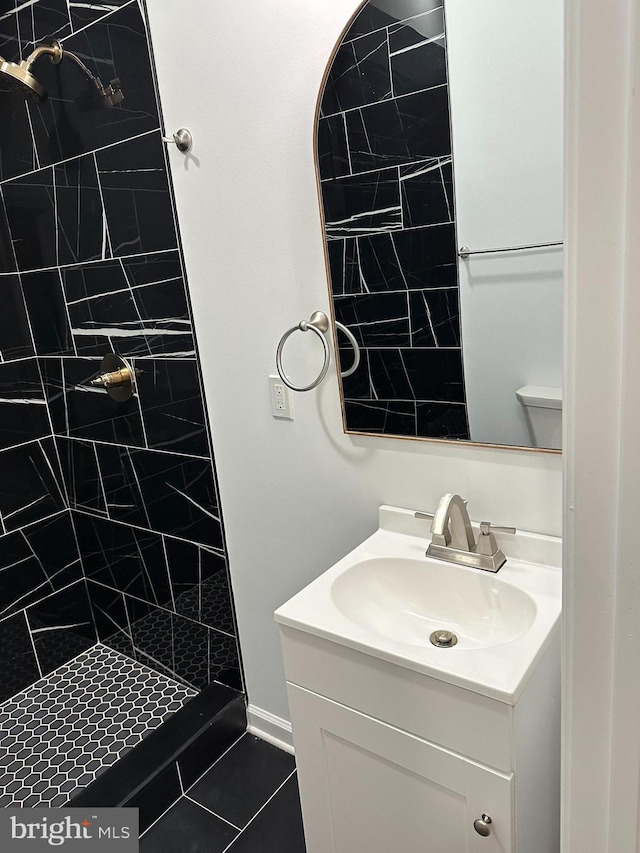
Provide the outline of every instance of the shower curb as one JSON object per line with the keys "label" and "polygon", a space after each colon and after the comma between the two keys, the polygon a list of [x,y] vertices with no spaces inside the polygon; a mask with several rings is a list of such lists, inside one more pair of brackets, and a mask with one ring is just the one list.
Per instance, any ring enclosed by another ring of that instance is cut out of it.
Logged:
{"label": "shower curb", "polygon": [[192,699],[157,729],[83,790],[70,798],[67,807],[138,807],[141,832],[157,819],[246,729],[246,702],[243,694],[231,688],[213,683]]}

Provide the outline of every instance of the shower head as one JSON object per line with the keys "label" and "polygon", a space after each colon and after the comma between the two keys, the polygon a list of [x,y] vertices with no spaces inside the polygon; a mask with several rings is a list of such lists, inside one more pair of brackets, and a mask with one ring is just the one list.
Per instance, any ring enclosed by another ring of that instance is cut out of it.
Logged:
{"label": "shower head", "polygon": [[25,98],[41,101],[46,98],[47,92],[31,72],[32,65],[42,56],[49,55],[52,63],[57,64],[61,62],[63,55],[62,47],[59,42],[55,41],[50,45],[45,45],[37,47],[26,60],[17,63],[6,61],[0,57],[0,91],[6,91],[20,95]]}
{"label": "shower head", "polygon": [[48,55],[52,63],[58,65],[65,56],[72,60],[83,72],[95,86],[100,97],[107,106],[113,106],[121,102],[124,97],[118,79],[113,80],[108,86],[104,86],[99,78],[93,75],[83,62],[74,54],[69,51],[64,51],[60,42],[55,41],[50,45],[42,45],[37,47],[26,60],[16,63],[7,61],[0,57],[0,92],[4,91],[20,95],[26,99],[41,101],[46,99],[48,93],[33,74],[31,69],[35,62],[44,55]]}
{"label": "shower head", "polygon": [[43,100],[46,96],[46,91],[25,66],[24,62],[18,64],[11,62],[2,60],[0,64],[0,91],[5,91],[21,95],[26,99]]}

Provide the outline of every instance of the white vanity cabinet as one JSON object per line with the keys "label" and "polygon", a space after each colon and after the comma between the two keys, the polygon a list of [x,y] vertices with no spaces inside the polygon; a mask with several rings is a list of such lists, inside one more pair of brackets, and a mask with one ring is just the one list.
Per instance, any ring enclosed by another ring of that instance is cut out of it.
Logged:
{"label": "white vanity cabinet", "polygon": [[[559,853],[559,639],[557,631],[515,704],[510,705],[309,634],[281,625],[285,666],[308,853]],[[473,825],[487,814],[491,819],[488,836],[479,834]]]}
{"label": "white vanity cabinet", "polygon": [[[303,798],[308,853],[342,853],[348,851],[422,853],[463,853],[472,852],[502,853],[511,849],[512,801],[512,775],[485,768],[456,754],[375,719],[290,684],[289,697],[295,732],[299,779]],[[492,816],[491,835],[482,837],[476,833],[472,823],[484,813]]]}

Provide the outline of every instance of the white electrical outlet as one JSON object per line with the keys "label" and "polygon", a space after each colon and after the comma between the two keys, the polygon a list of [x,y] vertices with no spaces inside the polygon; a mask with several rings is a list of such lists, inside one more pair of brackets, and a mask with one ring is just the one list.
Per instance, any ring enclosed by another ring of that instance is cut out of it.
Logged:
{"label": "white electrical outlet", "polygon": [[275,376],[269,375],[269,382],[272,412],[273,417],[278,418],[293,420],[293,407],[289,389],[282,381],[279,376]]}

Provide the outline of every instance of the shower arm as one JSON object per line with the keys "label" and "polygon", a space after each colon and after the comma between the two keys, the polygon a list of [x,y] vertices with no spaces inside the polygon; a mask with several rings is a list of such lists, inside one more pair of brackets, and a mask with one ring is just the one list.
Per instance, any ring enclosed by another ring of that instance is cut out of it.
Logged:
{"label": "shower arm", "polygon": [[64,49],[61,43],[56,40],[50,45],[40,45],[31,53],[24,64],[29,69],[42,55],[49,55],[53,64],[59,64],[65,57],[71,59],[95,85],[100,95],[112,106],[122,101],[124,97],[122,92],[119,77],[112,80],[106,88],[99,77],[92,74],[88,67],[72,52]]}

